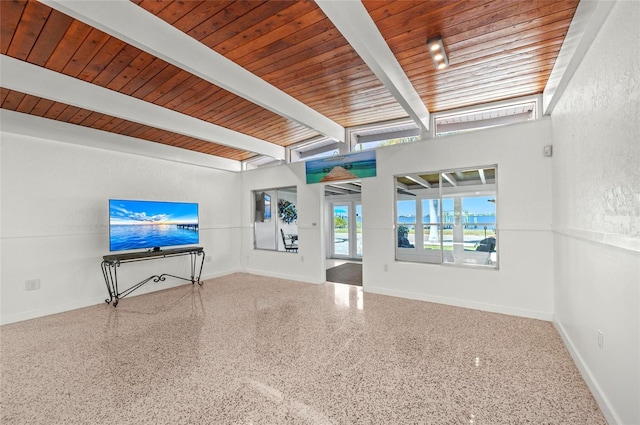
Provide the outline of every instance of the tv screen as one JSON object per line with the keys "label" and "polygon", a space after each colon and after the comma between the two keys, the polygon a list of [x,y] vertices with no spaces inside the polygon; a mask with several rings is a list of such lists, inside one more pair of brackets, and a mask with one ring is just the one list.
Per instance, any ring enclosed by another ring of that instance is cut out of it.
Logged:
{"label": "tv screen", "polygon": [[182,245],[197,244],[199,240],[198,203],[192,203],[147,201],[141,200],[117,200],[111,199],[109,203],[109,235],[110,251],[115,251],[154,248]]}

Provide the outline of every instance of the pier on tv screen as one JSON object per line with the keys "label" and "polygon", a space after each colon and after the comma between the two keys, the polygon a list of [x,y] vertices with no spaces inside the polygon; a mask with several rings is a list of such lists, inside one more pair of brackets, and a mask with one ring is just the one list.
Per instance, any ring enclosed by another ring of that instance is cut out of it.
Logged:
{"label": "pier on tv screen", "polygon": [[165,247],[194,244],[199,243],[198,203],[169,202],[134,200],[123,200],[111,199],[109,203],[109,236],[110,250],[115,251]]}

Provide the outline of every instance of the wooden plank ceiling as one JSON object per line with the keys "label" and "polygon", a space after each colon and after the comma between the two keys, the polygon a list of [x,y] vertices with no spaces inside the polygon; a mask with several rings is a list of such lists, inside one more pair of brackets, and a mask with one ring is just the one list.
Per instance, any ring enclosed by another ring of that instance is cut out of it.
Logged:
{"label": "wooden plank ceiling", "polygon": [[[521,96],[542,93],[578,4],[578,0],[492,1],[439,0],[401,1],[362,0],[364,6],[430,113]],[[178,1],[134,0],[137,5],[344,127],[360,125],[401,118],[409,115],[313,1]],[[285,116],[281,116],[152,55],[37,1],[1,1],[1,54],[166,108],[284,147],[318,136],[318,132]],[[255,153],[202,140],[2,87],[2,108],[236,160],[251,158]],[[449,68],[436,72],[424,42],[434,35],[442,35],[449,60]]]}

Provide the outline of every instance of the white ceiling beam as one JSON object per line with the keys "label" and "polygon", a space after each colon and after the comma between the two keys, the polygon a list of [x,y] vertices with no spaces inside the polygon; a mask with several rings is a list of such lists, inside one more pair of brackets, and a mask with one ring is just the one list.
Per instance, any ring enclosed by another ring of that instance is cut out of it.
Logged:
{"label": "white ceiling beam", "polygon": [[116,117],[210,142],[281,159],[285,158],[285,148],[272,143],[194,118],[190,116],[77,79],[0,54],[0,67],[2,71],[2,87]]}
{"label": "white ceiling beam", "polygon": [[361,187],[353,184],[348,183],[344,183],[342,184],[332,184],[333,187],[346,190],[353,192],[361,192]]}
{"label": "white ceiling beam", "polygon": [[592,0],[582,0],[578,5],[570,26],[543,92],[542,110],[544,115],[550,115],[572,77],[588,50],[609,13],[615,4],[615,0],[606,0],[602,1]]}
{"label": "white ceiling beam", "polygon": [[358,0],[343,1],[327,0],[315,0],[318,5],[373,72],[421,129],[426,132],[429,128],[429,112],[376,26],[363,4]]}
{"label": "white ceiling beam", "polygon": [[209,82],[277,114],[299,123],[335,140],[345,142],[345,130],[342,126],[277,88],[176,28],[128,0],[99,1],[39,0],[43,3],[65,14],[92,26]]}
{"label": "white ceiling beam", "polygon": [[241,171],[241,162],[221,157],[201,153],[158,143],[152,143],[148,141],[90,128],[8,110],[0,109],[0,127],[3,133],[7,133],[93,148],[125,153],[175,162],[215,169],[237,172]]}
{"label": "white ceiling beam", "polygon": [[422,186],[428,189],[432,188],[432,185],[427,181],[423,179],[417,174],[413,174],[409,175],[404,176],[410,180],[421,186]]}
{"label": "white ceiling beam", "polygon": [[445,178],[451,185],[455,187],[458,186],[458,183],[454,177],[449,173],[442,173],[443,178]]}

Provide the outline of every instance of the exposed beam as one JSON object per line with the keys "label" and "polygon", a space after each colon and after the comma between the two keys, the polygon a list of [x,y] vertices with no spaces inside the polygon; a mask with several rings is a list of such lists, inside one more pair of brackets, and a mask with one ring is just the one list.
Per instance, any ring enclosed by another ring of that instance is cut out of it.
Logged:
{"label": "exposed beam", "polygon": [[0,125],[3,133],[8,133],[78,145],[85,147],[101,149],[148,157],[210,168],[237,172],[241,172],[241,162],[221,157],[210,155],[157,143],[81,126],[13,111],[0,109]]}
{"label": "exposed beam", "polygon": [[363,4],[358,0],[346,1],[324,0],[315,0],[318,5],[373,72],[421,129],[426,132],[429,128],[429,112],[415,89],[373,21]]}
{"label": "exposed beam", "polygon": [[0,54],[0,67],[2,71],[2,87],[116,117],[203,140],[284,160],[285,151],[283,147],[177,112],[77,79]]}
{"label": "exposed beam", "polygon": [[353,193],[348,190],[339,188],[338,188],[334,186],[330,185],[325,185],[325,188],[324,188],[326,192],[330,192],[340,194],[350,194]]}
{"label": "exposed beam", "polygon": [[345,142],[345,128],[272,85],[159,18],[128,0],[97,1],[41,0],[44,4],[113,36],[205,80],[271,111],[308,127],[335,140]]}
{"label": "exposed beam", "polygon": [[419,185],[429,189],[433,186],[429,183],[429,182],[423,179],[417,174],[411,174],[409,175],[405,175],[406,178],[414,182]]}
{"label": "exposed beam", "polygon": [[615,1],[582,0],[578,5],[570,26],[543,92],[543,115],[550,115],[579,65],[614,5]]}
{"label": "exposed beam", "polygon": [[360,193],[362,189],[361,188],[360,186],[351,184],[349,183],[345,183],[341,184],[336,184],[330,185],[336,188],[347,190],[352,192],[356,192]]}
{"label": "exposed beam", "polygon": [[454,177],[449,173],[442,173],[443,178],[445,178],[449,183],[455,187],[458,186],[458,183]]}

